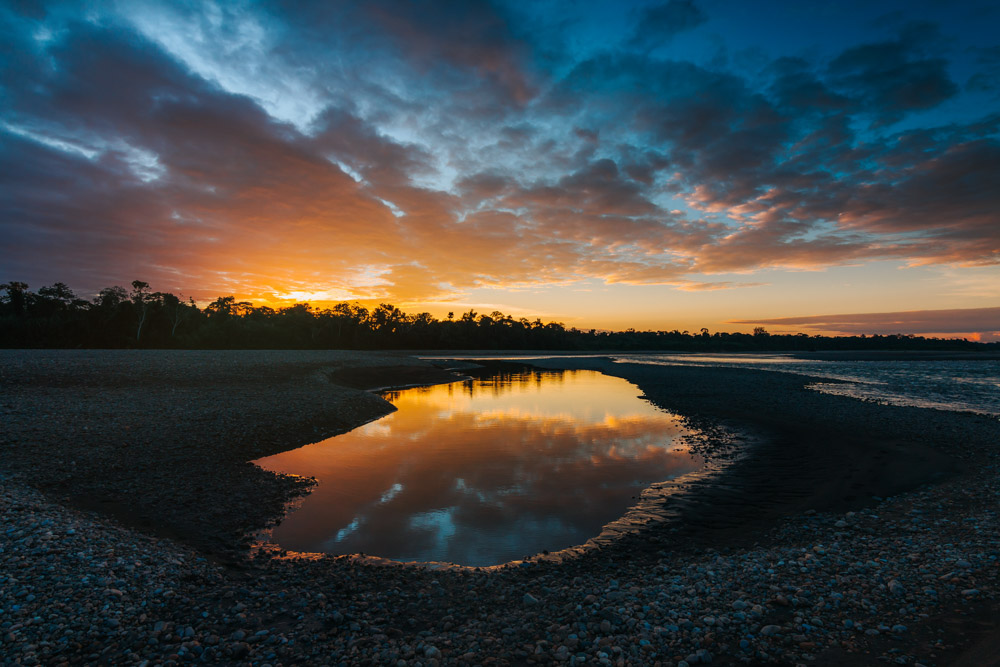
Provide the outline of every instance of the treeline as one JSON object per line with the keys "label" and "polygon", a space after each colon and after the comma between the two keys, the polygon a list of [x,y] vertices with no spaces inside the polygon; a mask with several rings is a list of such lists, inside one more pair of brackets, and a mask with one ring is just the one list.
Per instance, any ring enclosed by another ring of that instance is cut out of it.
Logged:
{"label": "treeline", "polygon": [[427,313],[409,314],[387,303],[370,310],[357,304],[343,303],[321,310],[304,303],[276,309],[224,296],[201,308],[191,299],[152,290],[146,282],[132,281],[130,290],[117,286],[103,289],[91,300],[81,299],[62,282],[32,292],[23,281],[0,284],[0,348],[170,348],[195,349],[438,349],[586,350],[768,351],[793,350],[980,350],[1000,347],[957,339],[937,339],[902,334],[840,337],[810,336],[805,334],[773,335],[758,327],[753,334],[700,331],[602,331],[567,328],[561,323],[514,317],[495,311],[487,315],[471,311],[439,320]]}

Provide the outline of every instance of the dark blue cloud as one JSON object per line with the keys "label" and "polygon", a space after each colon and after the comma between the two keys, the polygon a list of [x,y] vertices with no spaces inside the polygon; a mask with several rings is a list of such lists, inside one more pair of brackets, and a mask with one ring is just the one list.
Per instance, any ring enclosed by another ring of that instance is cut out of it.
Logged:
{"label": "dark blue cloud", "polygon": [[855,100],[863,109],[874,117],[876,124],[883,125],[898,121],[908,112],[933,108],[956,94],[959,87],[950,79],[945,58],[926,56],[926,47],[936,39],[937,31],[932,27],[920,24],[905,29],[898,40],[862,45],[848,49],[831,62],[827,72],[832,85]]}
{"label": "dark blue cloud", "polygon": [[647,7],[642,9],[636,30],[629,42],[630,46],[648,49],[652,49],[664,44],[680,33],[698,27],[707,21],[707,17],[693,0],[669,0],[667,2]]}
{"label": "dark blue cloud", "polygon": [[840,111],[847,111],[853,106],[852,100],[832,90],[808,62],[800,58],[782,57],[770,65],[775,77],[768,92],[778,106],[797,116],[822,116]]}
{"label": "dark blue cloud", "polygon": [[976,59],[979,66],[978,70],[970,76],[966,84],[967,89],[974,92],[983,92],[995,97],[1000,97],[1000,46],[987,48],[975,49],[977,55]]}

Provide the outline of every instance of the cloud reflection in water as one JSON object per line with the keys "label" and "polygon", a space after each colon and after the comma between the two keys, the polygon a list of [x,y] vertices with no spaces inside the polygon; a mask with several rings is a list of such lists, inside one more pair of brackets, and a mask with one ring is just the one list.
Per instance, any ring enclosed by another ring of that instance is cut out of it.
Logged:
{"label": "cloud reflection in water", "polygon": [[674,416],[662,412],[637,397],[637,389],[628,382],[589,371],[563,372],[524,372],[388,394],[398,411],[377,421],[331,439],[256,461],[264,468],[284,473],[316,476],[321,483],[273,533],[272,539],[287,550],[362,553],[402,560],[447,561],[470,565],[496,564],[536,553],[580,544],[599,533],[602,526],[622,516],[645,486],[701,468],[703,462],[675,439],[685,431]]}

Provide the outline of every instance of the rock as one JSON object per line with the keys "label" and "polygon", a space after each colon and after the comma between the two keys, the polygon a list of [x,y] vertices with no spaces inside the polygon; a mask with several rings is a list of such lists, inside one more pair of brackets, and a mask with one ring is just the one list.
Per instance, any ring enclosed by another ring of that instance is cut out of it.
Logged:
{"label": "rock", "polygon": [[900,596],[906,594],[906,588],[897,580],[894,579],[889,582],[887,586],[890,593],[894,595]]}
{"label": "rock", "polygon": [[523,603],[527,605],[537,605],[539,602],[539,600],[529,593],[525,593],[522,599]]}
{"label": "rock", "polygon": [[781,626],[770,624],[772,625],[766,625],[760,630],[760,634],[764,636],[772,636],[781,633]]}

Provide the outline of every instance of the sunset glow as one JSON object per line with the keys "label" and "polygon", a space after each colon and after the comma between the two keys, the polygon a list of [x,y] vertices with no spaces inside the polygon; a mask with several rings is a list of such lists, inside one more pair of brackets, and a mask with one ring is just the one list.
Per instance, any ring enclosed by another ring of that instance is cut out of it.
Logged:
{"label": "sunset glow", "polygon": [[912,333],[997,341],[1000,333],[1000,10],[995,3],[847,2],[816,3],[699,1],[399,3],[381,0],[361,3],[150,2],[10,3],[0,10],[0,29],[7,47],[0,59],[0,281],[25,280],[33,289],[61,280],[89,298],[101,288],[138,279],[204,304],[223,294],[270,306],[387,303],[440,318],[472,309],[562,322],[583,329],[769,330],[814,333]]}

